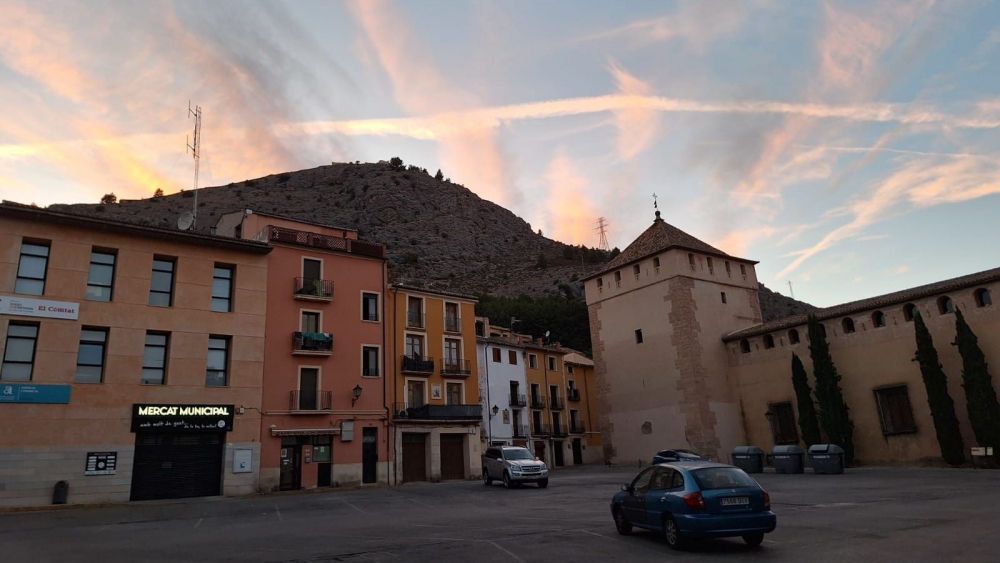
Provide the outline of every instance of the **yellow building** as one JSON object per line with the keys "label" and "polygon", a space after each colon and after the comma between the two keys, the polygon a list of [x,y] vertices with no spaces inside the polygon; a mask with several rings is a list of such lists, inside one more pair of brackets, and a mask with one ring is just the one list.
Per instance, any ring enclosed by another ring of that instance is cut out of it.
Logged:
{"label": "yellow building", "polygon": [[574,463],[579,459],[584,463],[596,463],[602,461],[602,440],[598,424],[597,397],[597,385],[593,360],[578,352],[571,351],[563,357],[566,379],[567,414],[570,436],[569,445]]}
{"label": "yellow building", "polygon": [[472,374],[477,374],[474,298],[462,295],[432,291],[399,285],[387,287],[387,359],[390,387],[386,400],[391,412],[394,461],[390,483],[450,479],[477,479],[481,473],[480,427],[482,411],[477,380]]}

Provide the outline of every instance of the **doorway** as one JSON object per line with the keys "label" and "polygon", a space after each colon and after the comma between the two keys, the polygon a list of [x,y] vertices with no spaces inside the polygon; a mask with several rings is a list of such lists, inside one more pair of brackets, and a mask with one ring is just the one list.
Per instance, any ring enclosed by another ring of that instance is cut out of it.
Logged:
{"label": "doorway", "polygon": [[163,433],[141,432],[136,435],[130,500],[145,500],[220,495],[223,463],[222,459],[225,437],[223,433],[210,432],[204,433]]}
{"label": "doorway", "polygon": [[423,481],[427,481],[426,466],[426,434],[422,433],[402,433],[403,482]]}
{"label": "doorway", "polygon": [[377,482],[377,464],[378,460],[377,441],[377,427],[365,427],[363,430],[362,447],[363,445],[362,458],[363,467],[362,470],[362,483],[373,483]]}
{"label": "doorway", "polygon": [[564,466],[565,462],[564,463],[563,441],[553,441],[553,452],[554,462],[555,466],[560,467]]}
{"label": "doorway", "polygon": [[440,434],[441,479],[465,479],[464,445],[464,434]]}
{"label": "doorway", "polygon": [[535,456],[547,463],[545,448],[545,442],[541,441],[535,441],[534,444],[534,448]]}
{"label": "doorway", "polygon": [[572,451],[573,461],[574,465],[580,465],[583,463],[582,454],[582,441],[578,438],[574,438],[572,442]]}
{"label": "doorway", "polygon": [[298,490],[301,486],[300,446],[295,442],[291,441],[282,444],[280,452],[280,473],[279,490],[285,491],[290,490]]}

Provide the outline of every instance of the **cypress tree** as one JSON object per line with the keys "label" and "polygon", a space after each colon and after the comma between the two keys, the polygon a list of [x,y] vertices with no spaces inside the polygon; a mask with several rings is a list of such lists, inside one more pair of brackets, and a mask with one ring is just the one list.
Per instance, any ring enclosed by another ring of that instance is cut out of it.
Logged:
{"label": "cypress tree", "polygon": [[803,440],[807,446],[821,442],[821,437],[815,408],[806,372],[802,363],[798,356],[793,353],[792,358],[792,381],[797,399],[798,415],[798,424]]}
{"label": "cypress tree", "polygon": [[956,310],[956,340],[953,344],[958,347],[963,363],[962,376],[970,422],[979,446],[993,446],[995,454],[1000,452],[1000,408],[984,354],[978,345],[977,338],[965,320],[960,310]]}
{"label": "cypress tree", "polygon": [[947,388],[947,379],[932,340],[931,335],[919,313],[914,313],[914,323],[917,349],[914,361],[918,361],[927,393],[928,401],[935,427],[937,438],[944,460],[951,465],[959,465],[965,461],[964,446],[952,400]]}
{"label": "cypress tree", "polygon": [[808,320],[809,346],[813,367],[813,373],[816,383],[815,392],[819,408],[819,420],[823,429],[830,441],[842,447],[845,452],[845,462],[850,465],[854,460],[853,425],[839,385],[840,377],[833,362],[823,327],[814,315],[809,315]]}

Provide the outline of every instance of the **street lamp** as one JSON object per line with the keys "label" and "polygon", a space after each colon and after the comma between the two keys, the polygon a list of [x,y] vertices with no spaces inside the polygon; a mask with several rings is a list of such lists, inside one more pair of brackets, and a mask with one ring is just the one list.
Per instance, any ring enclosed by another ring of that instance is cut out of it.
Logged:
{"label": "street lamp", "polygon": [[359,400],[362,394],[363,389],[360,385],[356,385],[352,391],[352,407]]}
{"label": "street lamp", "polygon": [[492,410],[492,415],[495,416],[497,415],[499,411],[499,407],[496,405],[494,405],[491,410]]}

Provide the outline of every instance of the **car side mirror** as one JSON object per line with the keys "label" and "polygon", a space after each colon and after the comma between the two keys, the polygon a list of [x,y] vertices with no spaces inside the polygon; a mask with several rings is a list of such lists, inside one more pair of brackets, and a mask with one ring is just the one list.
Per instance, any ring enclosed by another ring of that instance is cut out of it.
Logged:
{"label": "car side mirror", "polygon": [[625,484],[621,485],[621,490],[630,494],[633,493],[633,489],[630,484]]}

